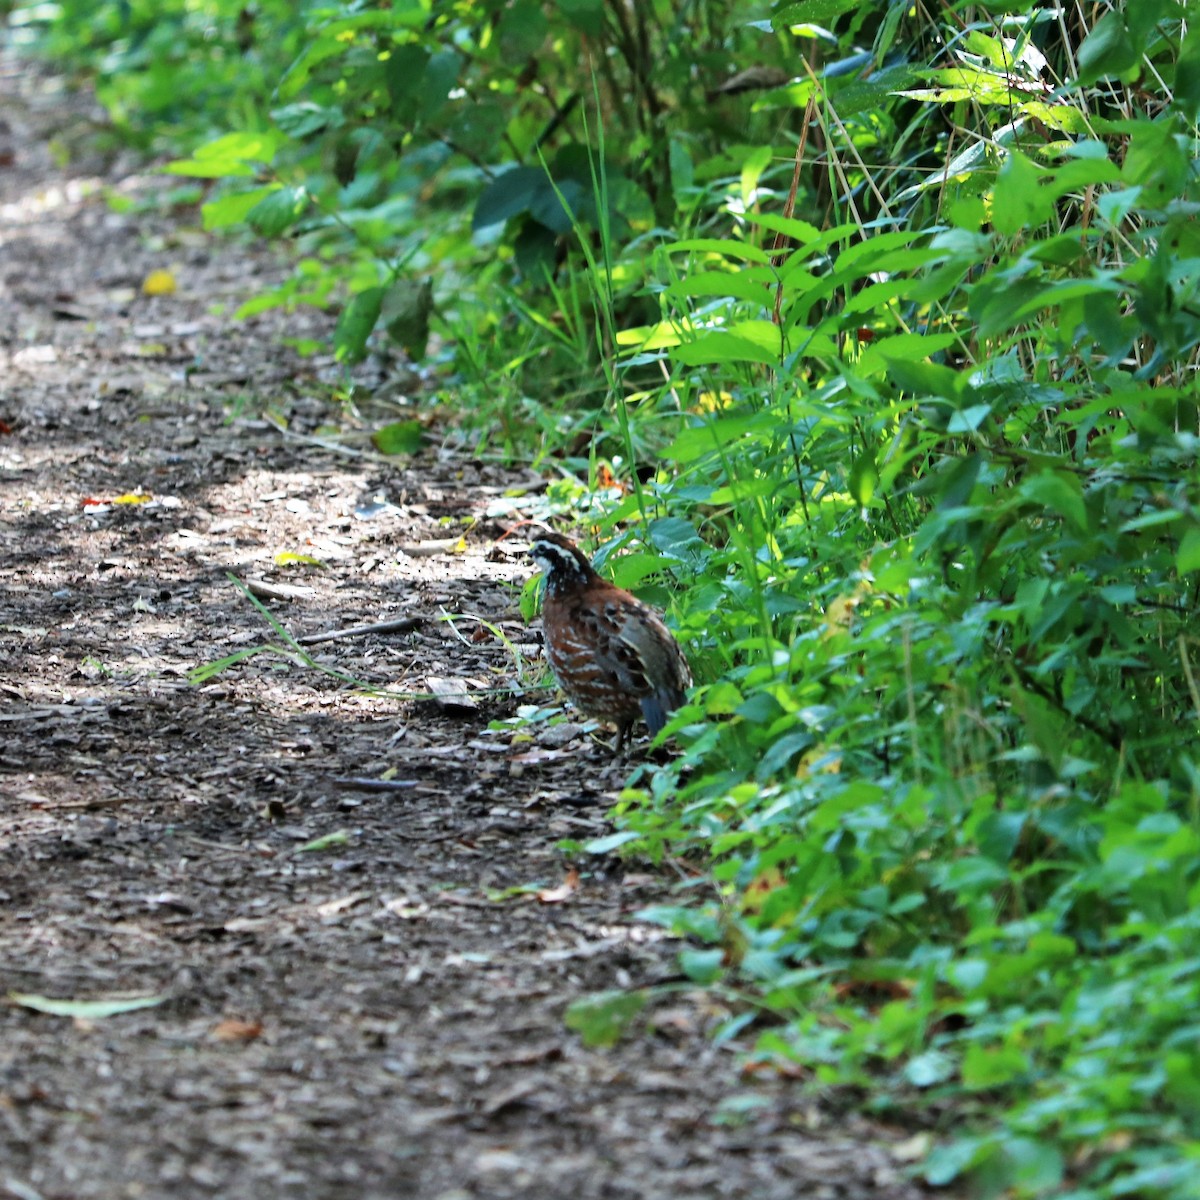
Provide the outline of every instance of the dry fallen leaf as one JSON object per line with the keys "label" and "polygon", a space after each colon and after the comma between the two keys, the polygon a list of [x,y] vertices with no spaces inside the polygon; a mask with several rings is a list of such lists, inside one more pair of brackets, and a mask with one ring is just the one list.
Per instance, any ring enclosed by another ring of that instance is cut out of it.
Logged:
{"label": "dry fallen leaf", "polygon": [[542,903],[550,904],[564,902],[578,889],[580,881],[578,871],[572,868],[568,872],[559,886],[552,889],[545,889],[537,893],[537,899]]}
{"label": "dry fallen leaf", "polygon": [[247,1042],[257,1039],[263,1032],[263,1024],[257,1021],[251,1022],[231,1018],[223,1020],[216,1025],[212,1031],[212,1037],[217,1040],[235,1042]]}

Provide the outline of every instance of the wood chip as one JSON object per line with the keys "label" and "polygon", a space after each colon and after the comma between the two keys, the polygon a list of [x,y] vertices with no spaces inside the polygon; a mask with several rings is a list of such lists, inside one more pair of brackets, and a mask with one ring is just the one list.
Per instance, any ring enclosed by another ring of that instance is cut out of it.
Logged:
{"label": "wood chip", "polygon": [[424,681],[427,690],[432,694],[434,701],[441,710],[447,712],[472,712],[478,709],[478,702],[468,694],[465,680],[430,676],[426,676]]}

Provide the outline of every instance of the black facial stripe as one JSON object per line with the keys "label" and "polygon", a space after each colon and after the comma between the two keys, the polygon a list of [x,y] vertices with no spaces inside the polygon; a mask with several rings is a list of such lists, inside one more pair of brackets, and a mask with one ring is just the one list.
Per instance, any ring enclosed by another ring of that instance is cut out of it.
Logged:
{"label": "black facial stripe", "polygon": [[531,557],[545,567],[546,571],[561,571],[575,575],[583,574],[583,568],[575,554],[570,550],[555,543],[546,541],[534,541],[531,550]]}

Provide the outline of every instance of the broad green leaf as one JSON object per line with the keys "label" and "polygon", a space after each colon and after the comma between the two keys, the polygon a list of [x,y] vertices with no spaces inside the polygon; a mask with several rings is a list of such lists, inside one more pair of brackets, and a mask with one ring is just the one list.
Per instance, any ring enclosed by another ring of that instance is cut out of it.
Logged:
{"label": "broad green leaf", "polygon": [[970,1090],[986,1090],[1006,1085],[1027,1075],[1030,1068],[1029,1058],[1025,1052],[1013,1046],[988,1046],[975,1042],[967,1045],[962,1065],[961,1074],[963,1085]]}
{"label": "broad green leaf", "polygon": [[764,427],[764,420],[758,415],[740,417],[729,417],[704,422],[682,430],[661,453],[668,460],[683,464],[716,452],[723,447],[731,447],[749,432]]}
{"label": "broad green leaf", "polygon": [[365,354],[367,340],[374,329],[381,312],[385,289],[381,287],[373,287],[361,292],[353,298],[340,315],[334,334],[335,354],[339,361],[350,363],[361,361]]}
{"label": "broad green leaf", "polygon": [[265,197],[246,214],[246,219],[252,228],[265,237],[276,237],[292,225],[303,215],[309,204],[309,195],[304,187],[282,187]]}
{"label": "broad green leaf", "polygon": [[947,425],[947,432],[952,434],[974,432],[979,428],[991,413],[993,407],[989,404],[977,404],[957,411],[952,414]]}
{"label": "broad green leaf", "polygon": [[424,358],[429,338],[431,313],[433,308],[433,294],[432,281],[427,279],[399,279],[388,288],[382,303],[380,319],[390,338],[404,347],[411,360],[415,362]]}
{"label": "broad green leaf", "polygon": [[847,487],[859,508],[865,508],[874,496],[879,483],[879,473],[873,454],[863,454],[852,463],[847,478]]}
{"label": "broad green leaf", "polygon": [[1175,65],[1173,103],[1189,120],[1194,121],[1200,108],[1200,27],[1192,20]]}
{"label": "broad green leaf", "polygon": [[542,168],[516,166],[496,177],[484,190],[477,201],[472,223],[473,229],[478,230],[502,223],[519,213],[529,211],[536,195],[546,186],[546,173]]}
{"label": "broad green leaf", "polygon": [[162,994],[108,999],[57,999],[35,994],[9,992],[8,999],[16,1005],[46,1014],[88,1020],[97,1020],[124,1013],[149,1008],[162,1004],[168,997]]}
{"label": "broad green leaf", "polygon": [[599,36],[604,29],[604,0],[559,0],[558,9],[567,22],[589,36]]}
{"label": "broad green leaf", "polygon": [[859,362],[860,371],[865,375],[874,372],[886,372],[894,362],[918,362],[958,344],[960,340],[956,334],[930,334],[902,333],[874,341],[866,347]]}
{"label": "broad green leaf", "polygon": [[573,1001],[566,1010],[564,1020],[567,1027],[580,1034],[587,1047],[608,1047],[617,1043],[629,1025],[646,1006],[648,999],[647,991],[623,991],[613,990],[593,994]]}
{"label": "broad green leaf", "polygon": [[1041,174],[1022,153],[1011,151],[997,177],[992,197],[991,218],[993,226],[998,233],[1011,236],[1022,230],[1042,223],[1053,213],[1054,197],[1040,187]]}
{"label": "broad green leaf", "polygon": [[860,7],[860,0],[785,0],[776,4],[771,13],[771,23],[776,30],[782,30],[797,25],[815,24],[830,29],[839,17]]}
{"label": "broad green leaf", "polygon": [[1086,533],[1089,525],[1081,484],[1076,476],[1064,472],[1042,471],[1023,480],[1017,490],[1019,495],[1033,503],[1047,507],[1061,516],[1080,533]]}
{"label": "broad green leaf", "polygon": [[408,420],[387,424],[372,435],[372,442],[381,453],[389,455],[411,455],[419,452],[423,444],[424,428],[419,420]]}
{"label": "broad green leaf", "polygon": [[740,271],[703,271],[688,275],[667,287],[666,294],[673,298],[704,296],[725,296],[748,301],[761,307],[769,307],[774,301],[773,287],[776,279],[765,269],[751,268]]}
{"label": "broad green leaf", "polygon": [[204,230],[210,231],[241,224],[256,206],[275,191],[275,187],[262,187],[248,191],[224,196],[204,204],[201,210]]}
{"label": "broad green leaf", "polygon": [[161,168],[164,172],[198,178],[218,178],[254,175],[258,165],[271,164],[280,144],[280,138],[272,132],[251,133],[241,132],[228,134],[198,149],[191,158],[170,163]]}
{"label": "broad green leaf", "polygon": [[1182,575],[1200,570],[1200,529],[1191,528],[1184,534],[1176,554],[1176,570]]}
{"label": "broad green leaf", "polygon": [[943,1082],[953,1077],[956,1069],[954,1061],[949,1055],[937,1050],[931,1050],[914,1057],[906,1065],[903,1073],[906,1080],[914,1086],[920,1088],[927,1088]]}
{"label": "broad green leaf", "polygon": [[1105,76],[1124,77],[1133,73],[1139,64],[1140,56],[1129,35],[1122,14],[1118,11],[1109,11],[1100,18],[1078,49],[1079,82],[1087,87]]}
{"label": "broad green leaf", "polygon": [[650,522],[647,530],[650,541],[656,549],[666,556],[699,568],[707,556],[708,549],[691,522],[679,517],[661,517]]}
{"label": "broad green leaf", "polygon": [[957,1138],[942,1145],[934,1147],[924,1164],[923,1176],[927,1182],[936,1187],[944,1186],[959,1178],[967,1171],[977,1166],[989,1157],[988,1148],[982,1138]]}
{"label": "broad green leaf", "polygon": [[[671,358],[686,365],[718,365],[724,363],[755,363],[774,366],[778,364],[784,351],[780,345],[781,331],[770,322],[743,322],[732,326],[727,330],[711,330],[671,350]],[[766,345],[762,326],[769,332],[769,339],[774,345]]]}
{"label": "broad green leaf", "polygon": [[713,238],[696,238],[667,243],[663,248],[669,252],[681,251],[717,254],[738,261],[748,261],[763,265],[770,264],[770,256],[759,247],[731,239],[725,240]]}
{"label": "broad green leaf", "polygon": [[585,843],[585,850],[591,854],[605,854],[638,839],[641,835],[630,831],[622,831],[591,840]]}

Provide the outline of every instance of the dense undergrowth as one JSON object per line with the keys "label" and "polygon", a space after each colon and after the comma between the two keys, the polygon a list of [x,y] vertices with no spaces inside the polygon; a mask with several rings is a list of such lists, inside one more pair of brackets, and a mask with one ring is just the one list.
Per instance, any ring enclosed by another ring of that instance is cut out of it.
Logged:
{"label": "dense undergrowth", "polygon": [[[701,682],[671,727],[683,754],[670,766],[636,773],[609,842],[704,868],[676,907],[649,916],[691,937],[683,969],[737,1001],[718,1033],[817,1088],[860,1088],[864,1106],[937,1132],[922,1169],[933,1183],[969,1176],[979,1195],[1175,1198],[1200,1196],[1200,668],[1196,622],[1200,551],[1197,156],[1200,44],[1182,0],[1056,5],[1035,0],[634,4],[612,0],[283,4],[196,0],[16,5],[12,33],[24,45],[91,77],[119,135],[175,160],[169,171],[206,182],[204,225],[294,240],[293,279],[247,306],[335,305],[339,356],[406,353],[440,363],[441,391],[408,415],[483,453],[531,459],[555,470],[558,515],[592,526],[613,577],[668,605]],[[653,996],[595,998],[571,1014],[589,1037],[610,1036]]]}

